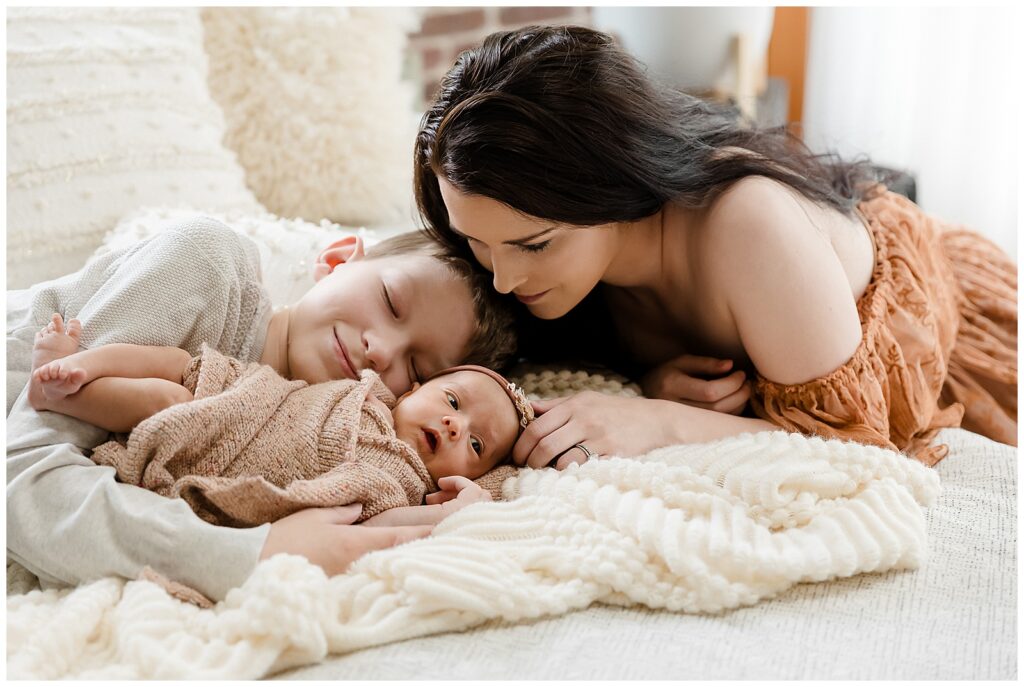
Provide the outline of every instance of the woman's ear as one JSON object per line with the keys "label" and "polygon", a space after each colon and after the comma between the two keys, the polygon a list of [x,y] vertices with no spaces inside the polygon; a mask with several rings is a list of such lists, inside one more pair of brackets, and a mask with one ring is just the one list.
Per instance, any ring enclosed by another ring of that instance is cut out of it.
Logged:
{"label": "woman's ear", "polygon": [[339,265],[365,257],[364,246],[361,238],[357,236],[347,236],[332,243],[320,252],[314,265],[314,279],[318,281],[330,273]]}

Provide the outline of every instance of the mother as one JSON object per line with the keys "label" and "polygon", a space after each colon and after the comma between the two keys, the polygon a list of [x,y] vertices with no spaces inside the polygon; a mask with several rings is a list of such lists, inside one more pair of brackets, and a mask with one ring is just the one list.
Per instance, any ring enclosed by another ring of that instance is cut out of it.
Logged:
{"label": "mother", "polygon": [[[588,297],[600,297],[611,316],[612,335],[631,360],[644,366],[644,400],[585,394],[538,404],[543,415],[524,433],[514,451],[517,464],[564,466],[596,454],[634,455],[668,443],[705,440],[773,427],[902,449],[931,466],[945,455],[946,447],[928,445],[939,428],[959,426],[1016,445],[1016,266],[998,247],[975,233],[947,225],[874,181],[870,166],[812,154],[786,131],[752,131],[722,109],[649,81],[639,63],[604,34],[581,27],[532,27],[490,35],[480,47],[461,53],[422,122],[415,153],[417,201],[426,229],[436,240],[472,255],[492,273],[495,290],[514,294],[537,319],[564,318]],[[711,381],[696,376],[726,372],[735,361],[734,374]],[[757,418],[739,416],[748,399]]]}

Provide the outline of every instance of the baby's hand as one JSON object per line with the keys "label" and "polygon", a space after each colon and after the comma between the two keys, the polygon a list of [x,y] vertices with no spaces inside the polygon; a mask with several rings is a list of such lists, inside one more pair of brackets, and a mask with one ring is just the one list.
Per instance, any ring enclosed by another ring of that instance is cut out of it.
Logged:
{"label": "baby's hand", "polygon": [[[438,485],[441,490],[427,497],[428,502],[440,503],[444,517],[448,516],[469,505],[474,503],[492,500],[490,493],[466,477],[460,476],[449,476],[438,479]],[[430,496],[436,497],[432,500]]]}

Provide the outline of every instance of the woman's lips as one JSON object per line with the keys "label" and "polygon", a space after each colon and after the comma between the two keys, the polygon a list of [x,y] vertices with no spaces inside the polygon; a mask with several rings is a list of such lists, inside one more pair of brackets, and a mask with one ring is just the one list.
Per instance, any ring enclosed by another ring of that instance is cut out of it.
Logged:
{"label": "woman's lips", "polygon": [[534,294],[530,295],[524,295],[516,294],[516,298],[521,302],[528,305],[536,302],[546,295],[551,289]]}
{"label": "woman's lips", "polygon": [[334,351],[341,365],[343,373],[351,379],[358,379],[358,375],[353,364],[350,359],[348,353],[335,329],[333,332],[334,338]]}

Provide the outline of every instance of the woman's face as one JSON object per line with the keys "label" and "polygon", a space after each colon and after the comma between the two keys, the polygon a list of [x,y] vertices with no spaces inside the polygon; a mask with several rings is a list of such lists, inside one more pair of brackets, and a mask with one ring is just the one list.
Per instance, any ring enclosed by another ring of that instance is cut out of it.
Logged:
{"label": "woman's face", "polygon": [[543,319],[553,319],[563,316],[580,302],[602,279],[615,254],[617,234],[612,225],[580,228],[524,215],[491,198],[463,193],[439,176],[440,191],[447,208],[451,230],[465,237],[478,262],[494,274],[493,286],[499,293],[513,293],[536,316]]}

